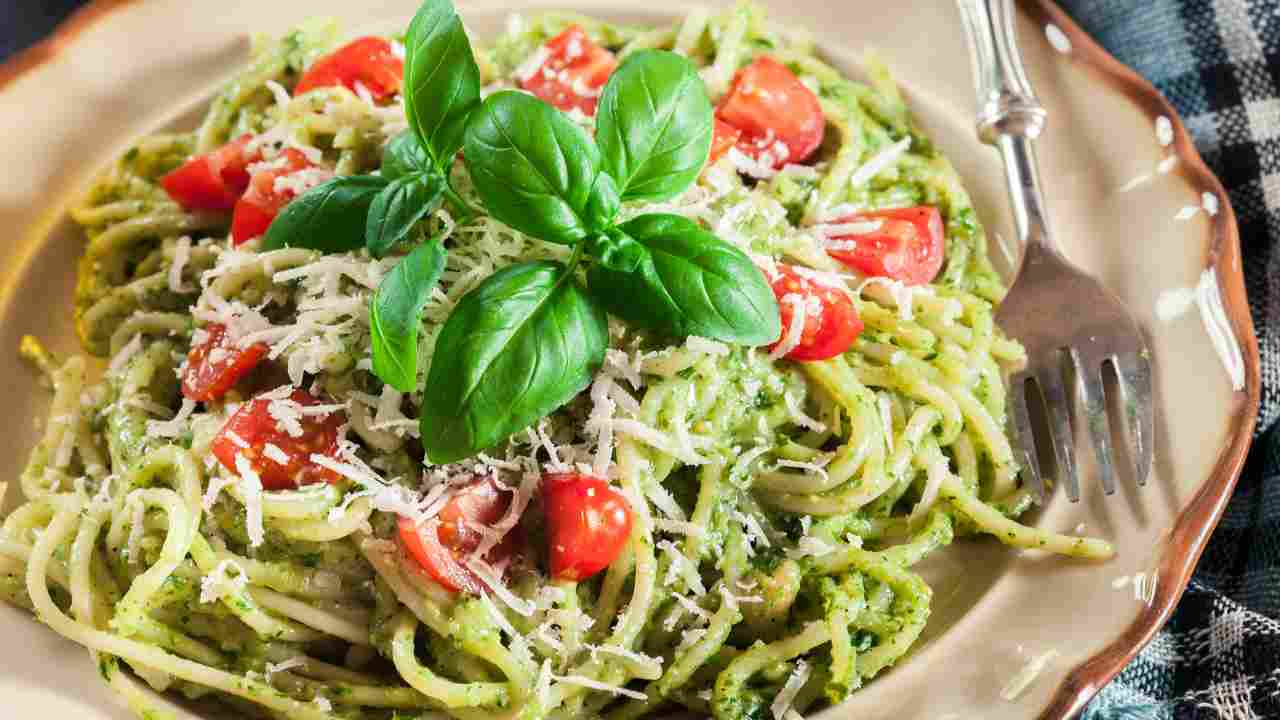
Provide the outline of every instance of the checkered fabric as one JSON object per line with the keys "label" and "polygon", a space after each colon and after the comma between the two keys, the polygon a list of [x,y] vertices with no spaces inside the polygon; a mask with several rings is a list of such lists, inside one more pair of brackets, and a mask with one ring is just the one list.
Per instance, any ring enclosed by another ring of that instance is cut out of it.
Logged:
{"label": "checkered fabric", "polygon": [[1086,720],[1280,718],[1280,426],[1273,423],[1280,412],[1280,77],[1280,4],[1275,0],[1062,0],[1063,8],[1114,55],[1154,83],[1177,107],[1204,158],[1225,184],[1239,219],[1248,294],[1262,354],[1263,394],[1258,438],[1237,490],[1173,618],[1150,645],[1084,712]]}
{"label": "checkered fabric", "polygon": [[[1234,496],[1175,615],[1147,649],[1084,711],[1085,720],[1280,719],[1280,426],[1272,423],[1280,413],[1280,250],[1275,249],[1280,241],[1280,0],[1058,0],[1077,21],[1116,56],[1153,82],[1178,108],[1205,159],[1226,185],[1240,222],[1246,281],[1263,357],[1263,394],[1260,430],[1276,425],[1259,437]],[[43,35],[81,0],[0,0],[0,60]]]}

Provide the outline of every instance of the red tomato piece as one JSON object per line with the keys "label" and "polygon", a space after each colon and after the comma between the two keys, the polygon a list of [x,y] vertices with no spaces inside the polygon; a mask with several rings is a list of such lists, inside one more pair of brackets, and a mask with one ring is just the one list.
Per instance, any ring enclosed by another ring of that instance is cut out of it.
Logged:
{"label": "red tomato piece", "polygon": [[232,221],[232,236],[234,244],[238,245],[264,234],[280,210],[296,196],[296,192],[289,188],[276,189],[276,180],[314,166],[301,152],[291,147],[282,152],[283,159],[277,159],[271,168],[260,170],[253,174],[247,191],[235,205]]}
{"label": "red tomato piece", "polygon": [[[511,495],[496,484],[492,476],[483,476],[453,491],[451,498],[434,518],[420,526],[408,518],[400,518],[398,528],[400,541],[408,553],[437,583],[454,592],[468,592],[478,594],[486,591],[487,586],[465,563],[468,556],[476,551],[484,538],[476,526],[492,526],[505,515],[511,502]],[[490,564],[499,563],[513,554],[520,543],[520,525],[510,531],[483,559]]]}
{"label": "red tomato piece", "polygon": [[314,62],[295,87],[294,94],[298,95],[319,87],[342,86],[358,93],[357,84],[367,89],[374,100],[381,101],[394,95],[401,90],[404,71],[403,60],[395,55],[390,42],[384,38],[369,36],[357,39]]}
{"label": "red tomato piece", "polygon": [[[344,414],[339,411],[319,415],[305,414],[305,408],[322,404],[321,400],[298,388],[284,404],[288,410],[298,414],[302,432],[299,436],[290,435],[286,423],[281,423],[270,411],[272,403],[282,401],[259,397],[243,404],[227,421],[211,443],[211,451],[226,468],[237,473],[236,458],[243,457],[258,475],[264,488],[270,490],[291,489],[320,482],[336,483],[341,477],[335,472],[313,461],[311,455],[338,456],[338,430],[346,421]],[[267,450],[268,443],[275,449]]]}
{"label": "red tomato piece", "polygon": [[237,200],[249,184],[248,165],[256,159],[245,150],[253,135],[246,134],[214,151],[190,158],[181,166],[161,177],[160,183],[170,197],[187,210],[227,211],[233,208]]}
{"label": "red tomato piece", "polygon": [[798,306],[805,313],[799,343],[784,356],[795,361],[811,361],[824,360],[841,354],[848,350],[864,327],[849,295],[843,288],[836,287],[804,274],[796,268],[778,263],[776,277],[771,278],[771,285],[779,303],[782,329],[781,339],[771,349],[787,341]]}
{"label": "red tomato piece", "polygon": [[825,130],[825,120],[818,98],[783,64],[768,56],[760,56],[736,74],[729,93],[721,102],[716,113],[721,120],[741,131],[742,136],[736,145],[742,152],[760,162],[775,168],[805,160],[821,145]]}
{"label": "red tomato piece", "polygon": [[726,153],[732,147],[737,144],[741,136],[741,131],[717,117],[714,121],[713,134],[708,164],[714,163]]}
{"label": "red tomato piece", "polygon": [[198,402],[216,400],[222,396],[265,357],[269,349],[265,343],[256,343],[244,349],[228,337],[226,327],[221,324],[211,324],[204,329],[206,336],[203,342],[192,347],[182,374],[182,392],[185,397]]}
{"label": "red tomato piece", "polygon": [[539,56],[546,56],[545,61],[528,75],[520,78],[521,87],[554,106],[567,112],[575,108],[589,116],[594,115],[600,91],[617,64],[613,53],[593,42],[580,25],[571,25],[539,49]]}
{"label": "red tomato piece", "polygon": [[880,227],[872,232],[833,238],[834,242],[828,251],[831,256],[867,275],[892,278],[908,285],[928,284],[941,270],[944,260],[945,239],[943,221],[938,209],[931,206],[918,206],[909,208],[870,211],[842,218],[837,223],[859,223],[880,222]]}
{"label": "red tomato piece", "polygon": [[607,567],[618,557],[630,536],[633,522],[632,512],[624,496],[602,479],[576,473],[557,473],[544,476],[543,491],[551,574],[553,578],[577,582],[589,578]]}

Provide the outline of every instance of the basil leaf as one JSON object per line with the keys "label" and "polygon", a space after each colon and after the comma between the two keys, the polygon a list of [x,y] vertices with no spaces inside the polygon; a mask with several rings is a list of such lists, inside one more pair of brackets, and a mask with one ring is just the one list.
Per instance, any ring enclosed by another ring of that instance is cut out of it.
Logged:
{"label": "basil leaf", "polygon": [[429,171],[433,168],[431,157],[423,147],[415,134],[409,129],[394,136],[383,150],[381,162],[381,176],[389,180],[394,181],[406,175]]}
{"label": "basil leaf", "polygon": [[393,181],[378,193],[370,206],[365,227],[366,246],[373,257],[380,257],[408,236],[413,227],[428,214],[440,206],[444,190],[444,180],[438,173],[430,172],[403,176]]}
{"label": "basil leaf", "polygon": [[461,299],[438,336],[422,404],[421,435],[429,462],[439,464],[457,461],[490,447],[554,411],[585,389],[602,363],[608,339],[607,316],[560,263],[544,261],[513,265],[495,273]]}
{"label": "basil leaf", "polygon": [[418,336],[421,325],[422,312],[445,267],[446,251],[440,239],[434,238],[421,244],[396,264],[380,283],[370,307],[373,372],[387,384],[402,392],[410,392],[416,387],[418,350]]}
{"label": "basil leaf", "polygon": [[262,241],[262,250],[270,250],[291,247],[314,249],[329,253],[357,250],[364,245],[366,219],[369,208],[375,196],[388,184],[386,178],[370,175],[336,177],[309,190],[289,203],[271,223]]}
{"label": "basil leaf", "polygon": [[406,38],[406,56],[404,76],[404,102],[409,125],[433,160],[435,167],[442,170],[448,168],[461,144],[468,116],[479,102],[479,70],[462,22],[450,0],[425,0],[411,22]]}
{"label": "basil leaf", "polygon": [[599,218],[616,213],[617,199],[610,200],[611,183],[599,183],[599,150],[583,130],[555,108],[532,96],[506,90],[490,96],[473,115],[466,132],[465,160],[482,202],[492,216],[519,231],[552,242],[571,244],[582,240],[591,230],[603,227]]}
{"label": "basil leaf", "polygon": [[779,311],[774,294],[762,273],[743,252],[681,215],[651,214],[638,217],[617,227],[646,251],[635,271],[627,273],[596,264],[589,272],[589,287],[610,313],[629,322],[675,336],[695,335],[746,345],[759,345],[777,341],[781,332]]}
{"label": "basil leaf", "polygon": [[713,109],[704,84],[691,63],[684,57],[667,51],[645,50],[631,55],[612,75],[604,88],[598,105],[596,141],[600,149],[603,168],[616,179],[624,201],[635,200],[661,201],[678,196],[695,181],[709,155],[713,126]]}

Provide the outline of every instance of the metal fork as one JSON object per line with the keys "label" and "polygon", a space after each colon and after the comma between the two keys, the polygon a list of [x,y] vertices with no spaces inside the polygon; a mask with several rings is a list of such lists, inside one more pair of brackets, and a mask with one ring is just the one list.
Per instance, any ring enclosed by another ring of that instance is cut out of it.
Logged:
{"label": "metal fork", "polygon": [[1031,89],[1015,39],[1015,12],[1011,0],[958,0],[968,38],[979,107],[977,126],[980,139],[999,148],[1003,161],[1017,234],[1024,251],[1014,283],[997,310],[996,323],[1027,349],[1027,367],[1009,377],[1010,413],[1026,481],[1041,501],[1046,495],[1027,398],[1040,396],[1058,476],[1072,502],[1079,501],[1080,493],[1072,427],[1074,399],[1067,391],[1072,385],[1083,408],[1084,423],[1095,451],[1102,487],[1108,496],[1116,491],[1116,475],[1104,374],[1106,364],[1114,367],[1119,402],[1138,486],[1145,484],[1152,459],[1153,417],[1151,394],[1150,355],[1141,330],[1117,296],[1065,258],[1050,233],[1033,143],[1044,127],[1047,113]]}

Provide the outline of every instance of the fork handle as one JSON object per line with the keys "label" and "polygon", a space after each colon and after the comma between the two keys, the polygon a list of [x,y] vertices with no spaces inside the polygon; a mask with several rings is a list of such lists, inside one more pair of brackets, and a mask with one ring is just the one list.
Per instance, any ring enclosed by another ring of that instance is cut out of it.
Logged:
{"label": "fork handle", "polygon": [[[1015,13],[1012,0],[957,0],[968,42],[978,102],[977,128],[980,139],[1000,149],[1005,170],[1018,238],[1024,248],[1057,251],[1047,228],[1047,216],[1033,143],[1045,126],[1046,112],[1031,88],[1015,37]],[[1035,255],[1024,253],[1024,260]]]}

